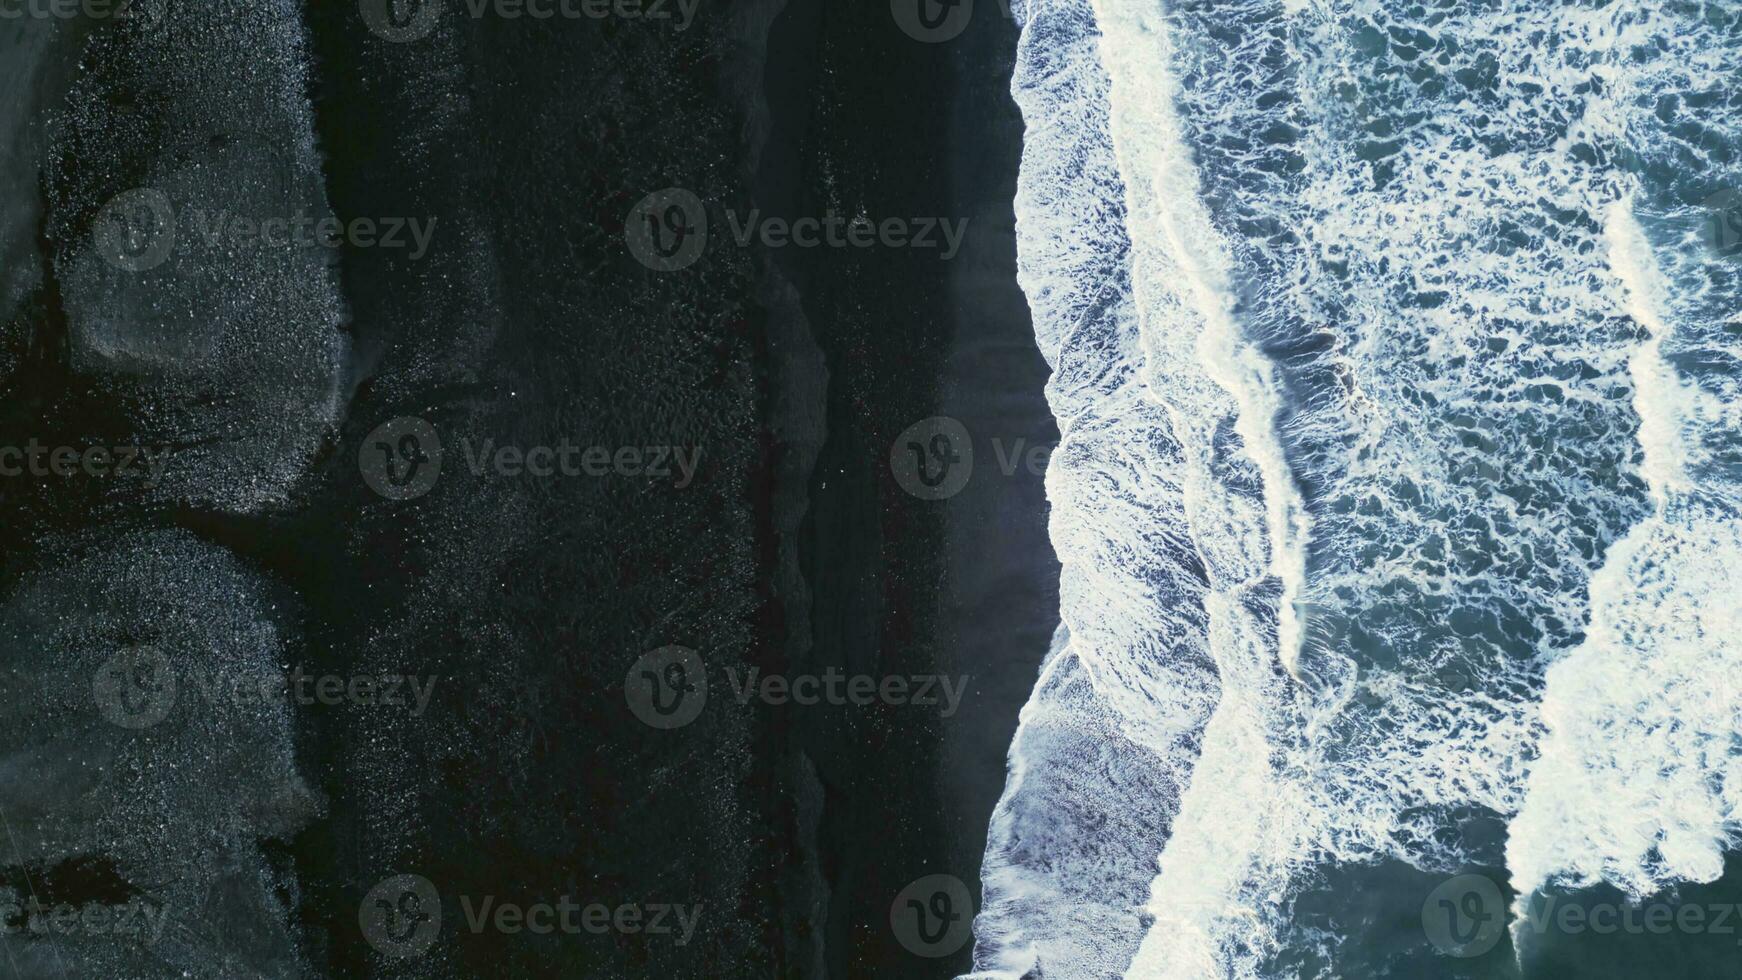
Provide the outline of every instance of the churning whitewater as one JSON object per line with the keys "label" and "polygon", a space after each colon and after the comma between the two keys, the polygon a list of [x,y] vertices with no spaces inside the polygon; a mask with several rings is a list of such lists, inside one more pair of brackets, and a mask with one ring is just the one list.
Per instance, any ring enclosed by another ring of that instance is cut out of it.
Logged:
{"label": "churning whitewater", "polygon": [[1684,2],[1027,0],[1013,89],[1028,126],[1017,203],[1020,276],[1053,377],[1047,393],[1063,437],[1048,474],[1052,541],[1062,563],[1061,626],[1012,746],[1007,790],[992,819],[976,933],[976,978],[1425,976],[1442,960],[1419,925],[1424,896],[1448,875],[1482,871],[1505,889],[1513,958],[1530,955],[1532,895],[1603,884],[1635,900],[1720,876],[1742,823],[1742,250],[1742,5]]}

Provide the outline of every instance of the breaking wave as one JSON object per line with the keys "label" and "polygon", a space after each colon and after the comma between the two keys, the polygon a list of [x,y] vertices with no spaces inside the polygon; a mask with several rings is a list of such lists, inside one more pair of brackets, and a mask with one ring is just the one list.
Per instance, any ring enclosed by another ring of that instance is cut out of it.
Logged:
{"label": "breaking wave", "polygon": [[1607,883],[1636,896],[1719,876],[1742,814],[1742,599],[1742,295],[1742,135],[1730,85],[1742,64],[1742,10],[1709,4],[1457,4],[1028,0],[1012,90],[1028,125],[1018,197],[1019,265],[1063,438],[1047,478],[1064,622],[1011,749],[1009,784],[991,823],[976,951],[976,977],[1348,976],[1351,934],[1304,912],[1345,868],[1392,864],[1424,874],[1501,868],[1518,905],[1543,887]]}

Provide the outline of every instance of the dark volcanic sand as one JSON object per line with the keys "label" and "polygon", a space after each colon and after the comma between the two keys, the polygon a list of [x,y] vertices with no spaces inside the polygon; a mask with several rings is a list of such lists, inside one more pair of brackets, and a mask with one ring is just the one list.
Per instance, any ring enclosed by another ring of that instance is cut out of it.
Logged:
{"label": "dark volcanic sand", "polygon": [[[1056,578],[1040,477],[1021,464],[1006,477],[996,453],[1055,441],[1015,267],[1011,205],[1022,130],[1006,91],[1017,27],[989,2],[955,41],[924,45],[898,31],[886,3],[758,2],[703,9],[687,32],[651,22],[472,19],[455,3],[430,38],[389,45],[367,33],[352,2],[301,8],[308,84],[178,62],[173,47],[113,38],[96,52],[83,120],[122,113],[122,128],[45,121],[8,167],[14,224],[41,225],[42,276],[9,287],[4,356],[11,435],[92,424],[112,443],[171,424],[205,455],[159,498],[89,500],[6,494],[6,620],[26,633],[107,574],[69,545],[74,529],[142,551],[117,608],[190,618],[174,656],[296,665],[310,672],[438,675],[425,713],[300,704],[239,739],[228,717],[168,721],[159,741],[126,742],[131,776],[164,826],[222,824],[222,836],[41,834],[4,881],[52,886],[71,903],[116,903],[142,889],[201,898],[179,912],[210,927],[175,946],[125,953],[131,974],[434,977],[946,977],[967,969],[969,949],[927,960],[902,949],[888,925],[891,901],[914,878],[945,872],[977,887],[986,823],[1004,782],[1004,754],[1056,620]],[[340,350],[337,417],[329,421],[268,357],[251,376],[132,365],[124,383],[91,374],[66,345],[138,304],[127,286],[62,295],[93,207],[165,168],[164,131],[248,173],[207,172],[185,192],[245,194],[275,165],[233,148],[239,114],[260,128],[306,96],[314,144],[283,153],[300,194],[343,219],[410,215],[437,221],[430,254],[345,248],[329,270],[300,265],[182,285],[282,341],[267,353]],[[701,447],[696,481],[473,475],[460,446],[496,443]],[[740,705],[726,673],[970,674],[961,707]],[[467,928],[460,901],[701,904],[695,936],[504,934]],[[969,219],[962,251],[739,246],[726,214]],[[402,415],[424,418],[442,433],[447,468],[427,497],[392,504],[365,488],[356,461],[370,430]],[[706,201],[711,234],[702,260],[678,273],[648,271],[624,247],[623,221],[643,194],[677,185]],[[359,903],[375,883],[401,872],[426,876],[443,896],[443,931],[426,954],[396,963],[370,948],[358,928]],[[890,474],[891,444],[913,422],[942,413],[966,424],[977,451],[974,481],[948,502],[910,497]],[[671,732],[644,726],[625,705],[625,676],[639,655],[670,643],[696,649],[707,666],[710,698],[696,722]],[[105,647],[84,631],[78,651],[8,650],[10,668],[80,670],[47,687],[72,700]],[[237,55],[261,47],[223,18],[171,5],[186,31]],[[331,295],[343,312],[335,344],[296,304]],[[242,791],[187,739],[224,740],[228,767],[258,777]],[[65,45],[38,79],[52,105],[73,69]],[[14,679],[8,731],[23,731],[40,697]],[[138,813],[96,797],[82,804],[112,827]],[[266,504],[251,499],[256,471],[290,488]],[[159,78],[159,96],[127,98],[135,77]],[[218,634],[257,637],[261,649],[228,649]],[[203,410],[163,414],[160,392]],[[281,294],[258,288],[272,275],[302,284]],[[9,256],[33,237],[8,225]]]}
{"label": "dark volcanic sand", "polygon": [[[890,901],[910,880],[937,872],[957,875],[976,897],[987,819],[1003,787],[1005,752],[1057,620],[1057,566],[1047,539],[1042,478],[1023,464],[1006,477],[993,443],[1010,453],[1056,442],[1056,429],[1041,394],[1048,369],[1034,346],[1026,302],[1016,285],[1012,202],[1021,140],[1021,121],[1007,93],[1017,26],[986,3],[964,34],[945,44],[921,44],[892,28],[887,5],[792,4],[775,27],[767,76],[773,128],[756,187],[763,210],[796,217],[824,212],[968,218],[962,253],[946,263],[935,253],[893,249],[864,253],[782,251],[775,268],[797,290],[810,338],[824,352],[828,381],[825,439],[810,483],[799,553],[810,606],[788,646],[790,670],[970,675],[968,694],[950,719],[912,708],[819,716],[791,742],[826,788],[814,851],[828,901],[821,975],[944,977],[967,970],[968,950],[927,963],[898,947],[887,926]],[[906,426],[935,414],[959,419],[975,442],[975,475],[965,490],[948,501],[918,501],[893,484],[887,462],[892,443]],[[809,393],[813,375],[800,355],[786,383]]]}

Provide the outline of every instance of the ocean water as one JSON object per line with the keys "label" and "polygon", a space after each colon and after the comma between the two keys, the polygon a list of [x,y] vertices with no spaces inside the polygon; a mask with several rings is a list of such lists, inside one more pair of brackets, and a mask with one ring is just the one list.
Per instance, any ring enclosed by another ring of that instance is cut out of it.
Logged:
{"label": "ocean water", "polygon": [[[1690,976],[1742,976],[1741,920],[1719,929],[1712,910],[1739,897],[1725,871],[1742,819],[1742,298],[1742,8],[1738,3],[1029,0],[1012,90],[1028,125],[1018,197],[1020,265],[1063,439],[1048,475],[1063,622],[1010,752],[1009,784],[990,825],[975,977]],[[1650,914],[1656,925],[1605,929],[1608,917]]]}

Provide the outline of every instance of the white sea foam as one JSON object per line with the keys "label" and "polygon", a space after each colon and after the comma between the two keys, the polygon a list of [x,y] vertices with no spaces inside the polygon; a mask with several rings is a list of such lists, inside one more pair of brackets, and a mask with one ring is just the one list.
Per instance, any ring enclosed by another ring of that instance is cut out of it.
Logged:
{"label": "white sea foam", "polygon": [[[1022,277],[1055,378],[1048,394],[1066,437],[1048,478],[1066,628],[1012,748],[1010,784],[993,822],[976,964],[986,976],[1145,977],[1343,975],[1335,930],[1297,919],[1296,899],[1328,869],[1390,859],[1430,872],[1507,861],[1522,892],[1555,880],[1608,880],[1640,892],[1714,874],[1742,803],[1742,706],[1733,693],[1739,603],[1722,589],[1742,574],[1736,481],[1742,473],[1742,352],[1734,340],[1739,276],[1715,270],[1670,166],[1632,173],[1636,160],[1708,152],[1678,128],[1693,113],[1706,134],[1732,125],[1709,95],[1669,105],[1663,92],[1706,92],[1739,60],[1706,23],[1638,5],[1456,7],[1425,14],[1377,0],[1337,4],[1234,0],[1205,9],[1152,0],[1033,1],[1028,8],[1014,90],[1029,127],[1017,206]],[[1146,847],[1158,863],[1139,917],[1130,904]],[[1509,841],[1470,831],[1472,813],[1509,826]]]}
{"label": "white sea foam", "polygon": [[[1211,649],[1222,684],[1222,697],[1204,734],[1202,754],[1151,887],[1148,911],[1153,921],[1128,975],[1198,977],[1224,974],[1242,953],[1266,948],[1281,862],[1269,858],[1300,852],[1299,793],[1277,777],[1278,755],[1290,745],[1291,691],[1278,667],[1296,671],[1300,635],[1293,607],[1302,580],[1305,522],[1274,426],[1281,401],[1272,365],[1248,341],[1235,313],[1229,246],[1203,203],[1195,165],[1176,110],[1174,35],[1160,19],[1160,7],[1099,0],[1100,52],[1111,77],[1110,126],[1127,189],[1127,226],[1133,245],[1133,272],[1146,371],[1153,396],[1168,408],[1185,453],[1184,504],[1192,538],[1209,560],[1212,587],[1204,597]],[[1256,482],[1240,471],[1256,468]],[[1239,441],[1220,436],[1231,428]]]}
{"label": "white sea foam", "polygon": [[[1256,482],[1250,469],[1213,459],[1220,428],[1236,422],[1236,404],[1205,372],[1197,338],[1214,328],[1233,329],[1215,309],[1214,270],[1193,270],[1191,291],[1133,297],[1131,269],[1163,282],[1178,272],[1176,259],[1150,235],[1154,186],[1129,191],[1120,178],[1107,120],[1107,87],[1089,7],[1075,0],[1044,0],[1029,4],[1013,90],[1029,124],[1017,208],[1022,283],[1031,300],[1041,348],[1056,369],[1048,394],[1064,435],[1048,476],[1053,542],[1061,560],[1061,636],[1012,746],[1010,783],[991,825],[976,965],[984,976],[1018,977],[1038,963],[1049,977],[1102,977],[1124,971],[1145,932],[1144,910],[1155,868],[1219,692],[1218,671],[1275,645],[1271,633],[1234,596],[1267,579],[1266,510],[1260,494],[1229,491],[1228,479]],[[1210,351],[1239,369],[1240,353],[1225,342]],[[1133,246],[1125,214],[1146,215],[1132,225],[1145,236]],[[1174,234],[1208,234],[1203,222]]]}
{"label": "white sea foam", "polygon": [[1742,605],[1735,588],[1742,575],[1742,531],[1735,485],[1716,476],[1691,481],[1689,464],[1701,461],[1698,428],[1727,414],[1711,394],[1684,382],[1663,352],[1677,305],[1630,198],[1609,210],[1606,227],[1611,267],[1626,292],[1626,310],[1648,333],[1631,359],[1641,458],[1655,509],[1611,549],[1590,587],[1591,615],[1587,639],[1549,669],[1542,713],[1548,730],[1522,809],[1512,823],[1507,859],[1518,894],[1513,932],[1521,945],[1528,937],[1523,920],[1530,894],[1552,883],[1586,885],[1607,881],[1640,898],[1676,881],[1714,881],[1723,872],[1723,854],[1742,828],[1742,680]]}
{"label": "white sea foam", "polygon": [[1661,352],[1672,328],[1664,321],[1667,302],[1665,284],[1644,232],[1634,215],[1632,197],[1615,202],[1606,216],[1605,235],[1612,269],[1625,291],[1625,312],[1646,330],[1647,337],[1627,362],[1634,389],[1634,406],[1639,418],[1638,438],[1643,459],[1642,474],[1648,485],[1660,521],[1672,495],[1689,489],[1684,464],[1690,455],[1679,430],[1689,394]]}

